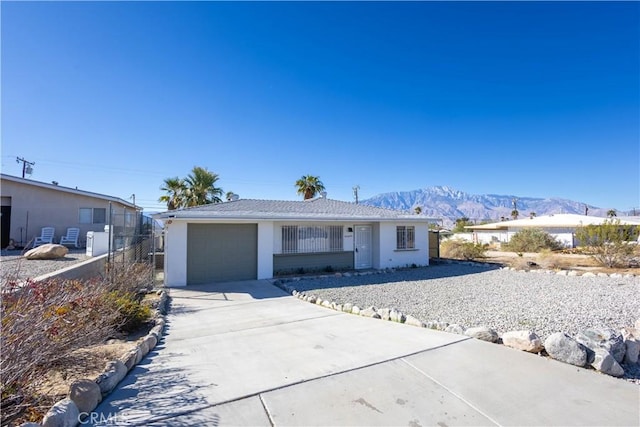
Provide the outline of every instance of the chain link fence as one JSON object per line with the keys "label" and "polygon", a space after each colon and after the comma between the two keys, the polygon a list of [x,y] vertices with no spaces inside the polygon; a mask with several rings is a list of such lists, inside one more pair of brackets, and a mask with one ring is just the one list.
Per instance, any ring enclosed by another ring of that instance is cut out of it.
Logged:
{"label": "chain link fence", "polygon": [[119,213],[113,209],[110,213],[109,226],[104,230],[109,232],[108,264],[112,265],[116,269],[134,264],[144,264],[150,267],[151,283],[159,283],[162,266],[163,256],[157,254],[163,250],[163,229],[156,221],[140,212],[123,211]]}

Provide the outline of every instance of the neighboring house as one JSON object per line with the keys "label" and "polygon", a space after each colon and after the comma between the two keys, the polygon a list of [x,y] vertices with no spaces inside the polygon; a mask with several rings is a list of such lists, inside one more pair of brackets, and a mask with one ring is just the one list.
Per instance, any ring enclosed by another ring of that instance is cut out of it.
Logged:
{"label": "neighboring house", "polygon": [[[578,227],[592,225],[599,225],[611,218],[607,218],[574,214],[551,214],[516,220],[503,221],[489,224],[466,226],[465,228],[472,231],[472,240],[477,243],[504,243],[509,241],[514,234],[524,229],[531,228],[535,228],[540,229],[548,233],[566,247],[574,247],[578,245],[575,236],[576,231]],[[626,217],[613,218],[619,220],[622,225],[640,225],[638,221],[626,219]]]}
{"label": "neighboring house", "polygon": [[332,271],[358,269],[377,269],[418,265],[423,266],[429,264],[428,223],[432,218],[363,205],[327,199],[323,197],[303,201],[238,200],[164,212],[153,216],[165,223],[165,285],[170,286],[181,286],[211,282],[270,278],[281,273],[309,271]]}
{"label": "neighboring house", "polygon": [[[80,229],[80,245],[85,246],[87,231],[104,231],[105,225],[111,225],[115,228],[125,227],[136,222],[138,213],[141,209],[130,203],[115,197],[12,176],[0,173],[1,215],[1,247],[5,248],[11,238],[19,246],[25,246],[40,234],[42,227],[50,226],[55,227],[54,243],[58,243],[69,227],[76,227]],[[113,220],[109,223],[111,211]]]}

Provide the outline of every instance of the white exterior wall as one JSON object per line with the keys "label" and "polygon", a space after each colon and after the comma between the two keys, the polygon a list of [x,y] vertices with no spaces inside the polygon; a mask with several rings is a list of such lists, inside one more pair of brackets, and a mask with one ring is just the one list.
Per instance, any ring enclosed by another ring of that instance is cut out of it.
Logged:
{"label": "white exterior wall", "polygon": [[[346,225],[344,226],[343,235],[344,240],[343,249],[345,251],[353,251],[354,249],[354,225]],[[349,228],[353,229],[350,233],[349,230],[348,232]]]}
{"label": "white exterior wall", "polygon": [[509,237],[507,231],[477,231],[473,233],[473,242],[481,244],[489,244],[497,242],[504,243],[508,241]]}
{"label": "white exterior wall", "polygon": [[[382,222],[379,227],[379,241],[374,244],[374,250],[377,245],[380,252],[380,258],[379,265],[374,265],[375,268],[392,268],[409,266],[413,264],[420,266],[428,265],[429,261],[428,228],[428,224],[424,223],[390,223]],[[415,249],[411,250],[396,250],[397,239],[396,228],[398,225],[415,226]]]}
{"label": "white exterior wall", "polygon": [[282,234],[275,234],[275,228],[273,222],[258,222],[258,242],[257,277],[259,279],[267,279],[273,277],[273,251],[276,240],[282,240],[273,238],[275,235],[279,236]]}
{"label": "white exterior wall", "polygon": [[165,222],[165,252],[164,275],[165,285],[171,287],[186,286],[187,278],[187,221],[169,220]]}

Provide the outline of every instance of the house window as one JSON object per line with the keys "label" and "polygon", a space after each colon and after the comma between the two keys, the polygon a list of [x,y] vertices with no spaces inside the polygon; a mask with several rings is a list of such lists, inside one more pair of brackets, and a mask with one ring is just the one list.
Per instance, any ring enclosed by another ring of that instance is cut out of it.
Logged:
{"label": "house window", "polygon": [[106,224],[106,208],[79,208],[79,224]]}
{"label": "house window", "polygon": [[282,227],[282,254],[304,253],[327,252],[343,251],[343,226],[307,226],[287,225]]}
{"label": "house window", "polygon": [[415,249],[415,226],[397,226],[397,249],[400,250],[411,249]]}

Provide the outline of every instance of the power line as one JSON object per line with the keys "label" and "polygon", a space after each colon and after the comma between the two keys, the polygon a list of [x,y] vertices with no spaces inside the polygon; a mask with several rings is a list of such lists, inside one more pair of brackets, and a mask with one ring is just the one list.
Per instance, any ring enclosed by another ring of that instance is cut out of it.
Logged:
{"label": "power line", "polygon": [[22,162],[22,178],[25,178],[25,173],[31,175],[33,170],[33,169],[30,167],[35,165],[35,162],[30,162],[20,157],[16,157],[16,162],[18,163]]}

